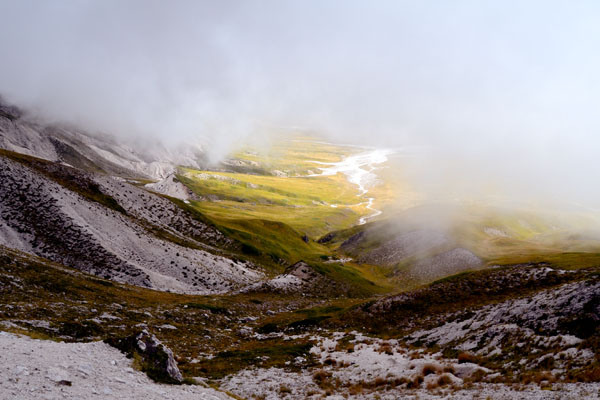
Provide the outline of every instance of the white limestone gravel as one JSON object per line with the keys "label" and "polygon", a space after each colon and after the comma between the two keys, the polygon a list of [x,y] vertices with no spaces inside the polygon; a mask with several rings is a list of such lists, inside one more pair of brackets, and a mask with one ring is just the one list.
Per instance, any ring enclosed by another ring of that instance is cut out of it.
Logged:
{"label": "white limestone gravel", "polygon": [[[221,380],[221,388],[244,398],[262,398],[270,400],[285,399],[374,399],[529,399],[541,400],[550,399],[599,399],[600,383],[556,383],[548,390],[535,385],[508,385],[485,382],[476,383],[471,386],[464,386],[462,378],[468,377],[477,370],[489,375],[492,371],[472,363],[459,363],[453,359],[444,359],[441,354],[429,354],[416,350],[405,349],[395,340],[383,340],[352,332],[354,339],[349,341],[356,344],[351,352],[338,349],[338,343],[346,334],[342,332],[334,332],[330,338],[315,336],[311,337],[316,343],[310,351],[319,365],[313,368],[307,368],[295,371],[278,368],[252,368],[244,370]],[[366,389],[361,392],[349,392],[348,385],[372,382],[379,377],[391,381],[402,377],[412,379],[421,374],[425,365],[437,367],[438,372],[424,377],[424,381],[419,388],[410,389],[403,386],[391,387],[381,386],[374,390]],[[312,375],[319,370],[329,373],[332,380],[340,385],[330,394],[319,387]],[[427,385],[438,380],[444,367],[449,367],[453,373],[448,372],[442,373],[450,378],[451,384],[443,387],[428,389]],[[382,350],[382,346],[387,346],[387,352]],[[335,363],[326,363],[332,359]]]}
{"label": "white limestone gravel", "polygon": [[132,362],[116,349],[102,342],[80,343],[67,343],[33,339],[5,332],[0,332],[0,399],[125,399],[164,400],[169,399],[220,400],[232,398],[224,393],[198,385],[167,385],[154,383],[143,373],[132,368]]}

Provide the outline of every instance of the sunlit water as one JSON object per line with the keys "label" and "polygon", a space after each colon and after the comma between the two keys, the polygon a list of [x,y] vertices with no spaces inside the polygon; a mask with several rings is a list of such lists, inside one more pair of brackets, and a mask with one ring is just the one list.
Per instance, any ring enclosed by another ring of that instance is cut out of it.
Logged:
{"label": "sunlit water", "polygon": [[[339,173],[343,173],[347,178],[348,181],[358,186],[360,192],[358,196],[363,197],[369,192],[369,188],[373,186],[377,180],[377,176],[374,172],[382,164],[388,161],[388,156],[395,151],[388,149],[377,149],[364,152],[347,157],[340,162],[332,163],[314,162],[325,166],[319,168],[322,173],[309,175],[310,176],[333,176]],[[359,219],[358,224],[364,224],[370,219],[382,214],[381,210],[373,208],[374,197],[367,197],[365,202],[358,204],[366,204],[366,208],[372,211],[372,213]],[[338,205],[332,205],[334,208]]]}

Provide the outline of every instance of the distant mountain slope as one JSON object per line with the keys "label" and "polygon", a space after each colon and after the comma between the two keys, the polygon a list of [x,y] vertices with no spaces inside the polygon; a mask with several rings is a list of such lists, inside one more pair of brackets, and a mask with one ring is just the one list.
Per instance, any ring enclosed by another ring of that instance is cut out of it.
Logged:
{"label": "distant mountain slope", "polygon": [[389,269],[389,278],[405,285],[427,283],[445,276],[498,264],[502,265],[524,263],[537,260],[542,255],[548,256],[565,252],[596,252],[600,250],[600,234],[591,228],[596,215],[566,210],[532,210],[524,208],[505,208],[488,205],[474,206],[423,205],[406,210],[402,213],[383,220],[330,233],[317,241],[360,264],[381,266]]}
{"label": "distant mountain slope", "polygon": [[[28,253],[105,278],[155,289],[197,294],[220,293],[239,290],[262,281],[274,272],[281,273],[284,267],[303,259],[310,263],[320,262],[326,249],[284,223],[270,218],[253,220],[208,218],[188,202],[205,194],[192,192],[177,172],[180,165],[200,169],[205,158],[200,149],[193,146],[179,151],[156,147],[132,149],[114,138],[94,135],[64,126],[47,125],[29,118],[18,109],[0,101],[0,178],[3,184],[0,190],[0,245]],[[347,293],[347,286],[368,286],[369,293],[373,284],[354,271],[339,271],[331,267],[322,272],[330,278],[335,271],[339,275],[324,286],[336,286],[342,280],[335,293]]]}
{"label": "distant mountain slope", "polygon": [[127,177],[161,179],[175,172],[176,165],[183,165],[199,168],[206,162],[201,147],[187,146],[170,149],[158,144],[134,148],[107,135],[93,135],[75,128],[41,123],[29,118],[20,110],[3,102],[0,97],[0,148],[53,161],[59,161],[82,169]]}

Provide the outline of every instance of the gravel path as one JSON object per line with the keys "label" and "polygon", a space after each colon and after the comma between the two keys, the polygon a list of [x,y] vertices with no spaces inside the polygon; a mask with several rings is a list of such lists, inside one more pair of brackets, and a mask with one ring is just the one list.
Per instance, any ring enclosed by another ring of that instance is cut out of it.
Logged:
{"label": "gravel path", "polygon": [[117,350],[102,342],[82,343],[62,343],[46,340],[37,340],[0,331],[0,399],[126,399],[163,400],[170,399],[219,400],[232,398],[223,393],[197,385],[185,385],[177,386],[157,384],[152,381],[143,373],[131,368],[131,361]]}

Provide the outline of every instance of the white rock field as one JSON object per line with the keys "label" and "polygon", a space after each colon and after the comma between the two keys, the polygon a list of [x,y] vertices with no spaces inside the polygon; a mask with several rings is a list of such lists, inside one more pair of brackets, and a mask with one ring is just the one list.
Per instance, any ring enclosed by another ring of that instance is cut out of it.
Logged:
{"label": "white rock field", "polygon": [[0,399],[42,399],[46,400],[61,399],[132,399],[157,400],[176,399],[213,400],[232,399],[227,395],[216,390],[196,385],[170,385],[158,384],[149,379],[145,373],[133,369],[131,360],[119,351],[102,342],[82,343],[65,343],[46,340],[37,340],[0,331]]}
{"label": "white rock field", "polygon": [[[258,398],[271,400],[286,399],[316,399],[340,400],[345,398],[366,400],[427,399],[490,399],[499,400],[528,399],[533,400],[598,399],[600,384],[556,384],[549,390],[544,390],[535,385],[524,385],[512,387],[507,385],[488,383],[477,383],[467,389],[463,387],[463,379],[467,378],[478,371],[487,374],[493,372],[474,363],[459,363],[455,360],[443,358],[441,354],[429,354],[420,350],[413,350],[403,347],[395,340],[386,340],[365,336],[357,332],[350,333],[355,338],[349,341],[354,344],[352,352],[337,348],[341,340],[347,335],[343,332],[334,332],[331,338],[315,336],[311,338],[317,342],[310,351],[323,366],[310,370],[306,369],[296,372],[289,371],[279,368],[262,369],[254,368],[244,370],[221,380],[221,388],[243,398]],[[424,375],[423,382],[418,388],[408,389],[401,386],[386,390],[383,385],[377,390],[366,390],[362,392],[349,392],[348,387],[354,384],[373,382],[378,379],[392,381],[398,378],[407,378],[412,380],[419,375]],[[337,393],[329,395],[319,387],[314,378],[314,373],[319,370],[340,384]],[[449,384],[439,388],[434,384],[442,376],[446,376]],[[438,370],[434,373],[423,374],[425,366]],[[432,383],[436,387],[432,389],[426,388]]]}

